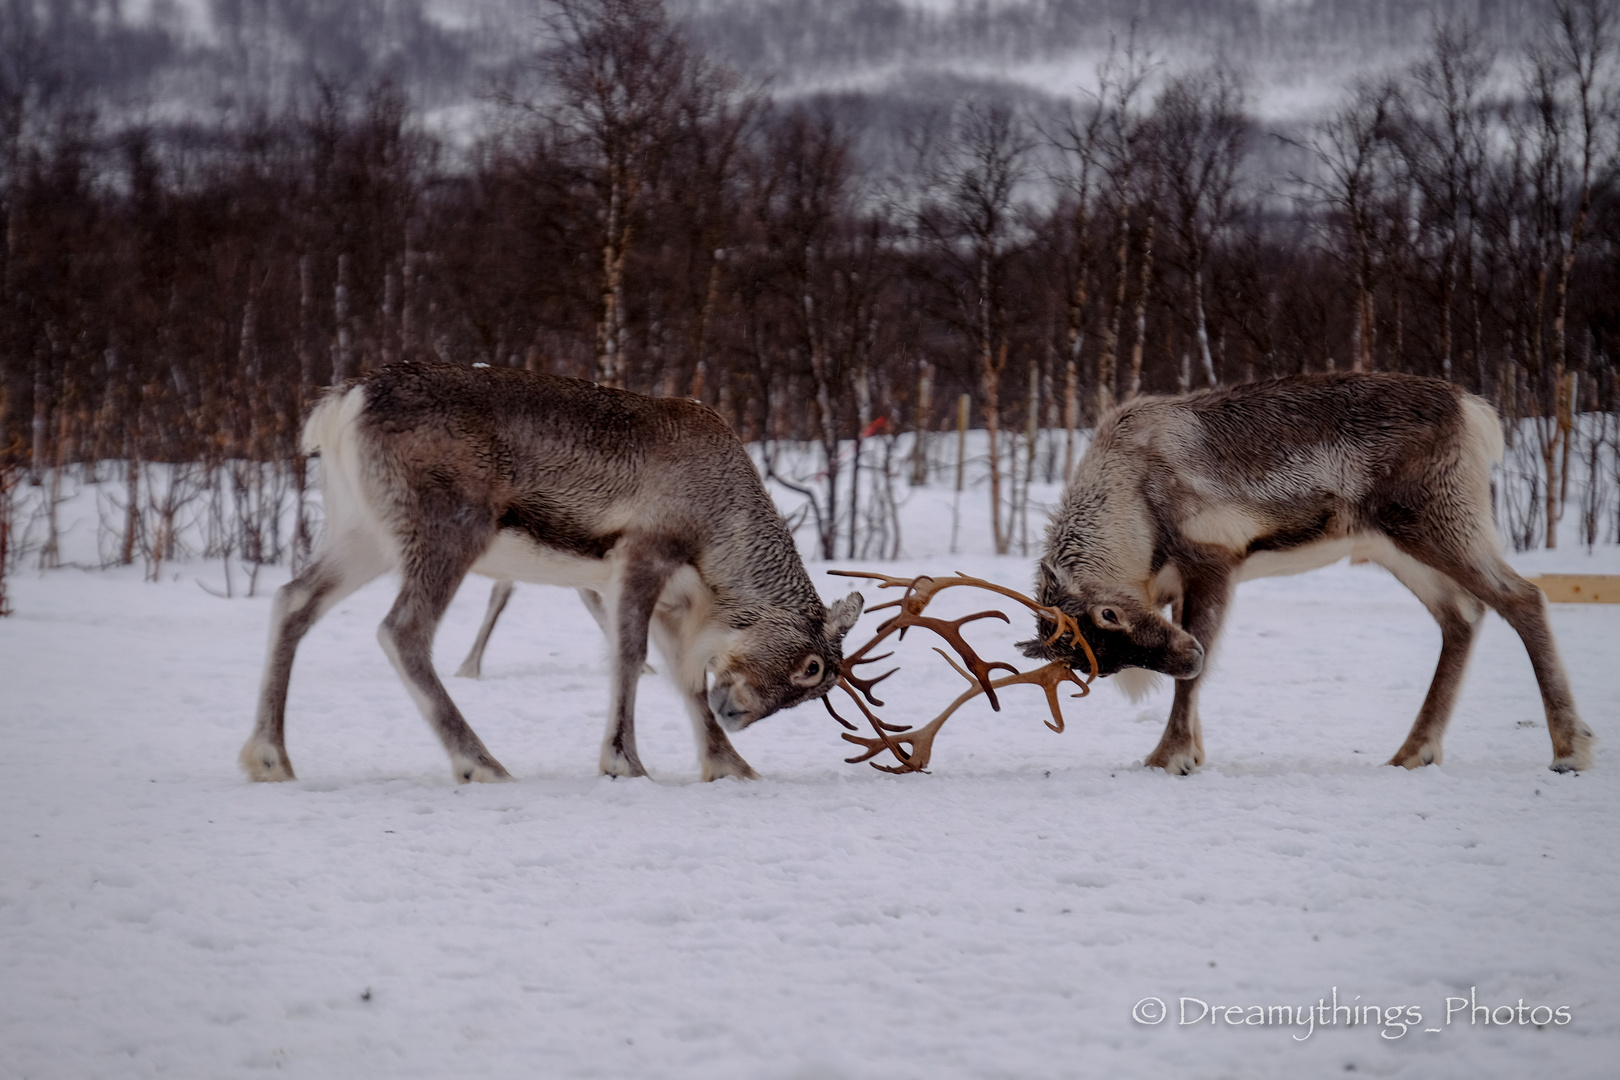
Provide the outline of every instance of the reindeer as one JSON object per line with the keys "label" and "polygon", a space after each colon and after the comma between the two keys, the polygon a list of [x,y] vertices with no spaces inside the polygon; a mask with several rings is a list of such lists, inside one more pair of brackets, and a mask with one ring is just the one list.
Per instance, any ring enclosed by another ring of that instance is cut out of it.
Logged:
{"label": "reindeer", "polygon": [[[484,618],[469,652],[455,672],[456,677],[480,679],[483,656],[496,622],[510,599],[516,584],[509,579],[497,578],[493,583]],[[611,634],[607,610],[600,594],[591,589],[581,588],[576,593],[597,626],[607,635]],[[642,668],[645,673],[655,673],[655,669],[649,663]]]}
{"label": "reindeer", "polygon": [[[1036,580],[1037,599],[1074,617],[1096,654],[1097,675],[1125,674],[1127,692],[1139,697],[1158,672],[1177,679],[1169,721],[1146,765],[1185,775],[1205,760],[1197,703],[1200,678],[1238,581],[1301,572],[1343,559],[1381,564],[1413,592],[1440,624],[1442,643],[1435,677],[1409,734],[1389,763],[1412,768],[1441,761],[1441,742],[1484,610],[1493,608],[1519,633],[1538,681],[1554,751],[1553,771],[1577,771],[1590,766],[1592,733],[1577,713],[1539,590],[1511,569],[1501,555],[1492,519],[1490,469],[1502,456],[1501,424],[1490,404],[1444,381],[1394,374],[1330,374],[1279,379],[1176,397],[1137,398],[1107,414],[1073,473],[1047,532]],[[1053,622],[1038,618],[1038,637],[1021,645],[1026,655],[1088,667],[1070,640],[1049,645]]]}
{"label": "reindeer", "polygon": [[842,639],[863,609],[860,593],[824,607],[762,482],[736,436],[713,411],[689,399],[651,398],[574,379],[508,369],[405,363],[383,368],[329,393],[314,409],[303,431],[304,450],[321,454],[326,525],[311,566],[276,593],[256,726],[240,755],[242,767],[256,781],[295,778],[283,739],[287,689],[297,645],[310,626],[344,597],[391,568],[401,575],[399,594],[379,630],[381,646],[448,752],[458,782],[511,779],[465,721],[435,673],[430,652],[436,626],[466,573],[585,589],[602,596],[613,659],[610,711],[599,769],[612,776],[645,776],[636,748],[633,719],[637,681],[652,637],[682,691],[694,726],[703,778],[757,776],[725,736],[783,708],[824,696],[840,676]]}
{"label": "reindeer", "polygon": [[[510,599],[516,584],[509,579],[497,578],[493,583],[485,615],[469,652],[454,674],[462,678],[481,679],[482,659],[496,622]],[[605,635],[609,633],[606,611],[599,594],[589,589],[582,589],[577,591],[588,612]]]}

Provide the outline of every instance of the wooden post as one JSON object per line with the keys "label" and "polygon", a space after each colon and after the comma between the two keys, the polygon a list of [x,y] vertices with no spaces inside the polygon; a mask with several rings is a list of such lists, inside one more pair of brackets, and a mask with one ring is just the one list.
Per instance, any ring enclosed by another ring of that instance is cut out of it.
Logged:
{"label": "wooden post", "polygon": [[958,448],[956,468],[955,489],[959,494],[964,489],[964,471],[966,440],[970,411],[970,394],[964,393],[960,395],[958,409]]}
{"label": "wooden post", "polygon": [[957,414],[958,442],[956,468],[955,494],[953,500],[950,552],[954,555],[957,551],[959,530],[961,494],[964,487],[964,473],[966,446],[966,437],[969,419],[970,405],[970,395],[964,392],[959,398]]}
{"label": "wooden post", "polygon": [[1535,585],[1554,603],[1596,603],[1609,604],[1620,603],[1620,575],[1574,574],[1546,574],[1529,580]]}
{"label": "wooden post", "polygon": [[919,375],[914,424],[914,440],[909,484],[913,487],[926,485],[928,469],[927,448],[929,431],[928,424],[932,409],[931,397],[932,389],[932,365],[924,360],[919,366]]}
{"label": "wooden post", "polygon": [[332,384],[337,385],[355,374],[352,367],[351,327],[349,321],[349,292],[348,288],[349,260],[347,252],[339,255],[336,282],[334,288],[334,312],[336,324],[336,341],[333,347],[333,361]]}

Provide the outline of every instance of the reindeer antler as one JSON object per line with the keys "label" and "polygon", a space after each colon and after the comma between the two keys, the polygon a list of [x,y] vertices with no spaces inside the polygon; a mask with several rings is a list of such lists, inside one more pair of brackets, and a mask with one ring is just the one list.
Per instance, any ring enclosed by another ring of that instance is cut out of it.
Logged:
{"label": "reindeer antler", "polygon": [[[862,709],[878,732],[878,738],[867,738],[845,732],[841,736],[847,741],[866,748],[866,753],[845,760],[851,763],[866,761],[887,749],[901,762],[898,767],[872,763],[874,768],[893,773],[925,771],[930,760],[933,740],[944,723],[959,707],[983,692],[980,686],[972,685],[927,725],[914,731],[902,729],[903,733],[896,733],[892,725],[883,724],[862,705]],[[1080,687],[1080,692],[1071,696],[1077,698],[1089,695],[1089,685],[1060,661],[1053,661],[1039,668],[993,680],[996,689],[1017,684],[1033,684],[1043,686],[1054,720],[1044,722],[1052,730],[1060,733],[1065,729],[1057,688],[1060,682],[1070,682]],[[941,650],[936,649],[954,669],[972,682],[973,678]],[[899,749],[903,745],[909,745],[909,750]]]}
{"label": "reindeer antler", "polygon": [[[1083,681],[1059,660],[1022,674],[1007,662],[982,660],[963,637],[962,626],[990,616],[1010,621],[1000,610],[985,610],[950,621],[922,615],[923,609],[942,589],[962,585],[982,588],[1013,599],[1053,622],[1056,628],[1046,642],[1053,645],[1067,633],[1085,651],[1091,673],[1098,669],[1095,657],[1072,618],[1061,610],[1042,604],[1006,587],[958,572],[954,577],[936,579],[926,575],[908,579],[866,571],[828,571],[832,574],[876,581],[879,588],[904,587],[904,596],[868,610],[896,607],[900,610],[879,626],[875,637],[845,659],[838,684],[852,699],[874,729],[876,739],[843,733],[844,739],[866,748],[866,753],[846,760],[852,763],[863,762],[888,749],[900,764],[896,767],[871,762],[874,768],[895,773],[926,771],[934,738],[942,724],[962,705],[983,692],[993,709],[1000,711],[995,690],[1020,683],[1043,686],[1054,719],[1046,725],[1059,733],[1065,727],[1056,688],[1059,682],[1072,682],[1082,690],[1073,697],[1086,696],[1093,674]],[[868,706],[882,707],[884,703],[873,695],[872,688],[899,669],[868,679],[854,674],[856,666],[887,658],[892,652],[871,656],[871,650],[893,633],[902,637],[914,625],[933,631],[954,648],[966,666],[959,665],[941,649],[935,648],[952,668],[973,684],[936,718],[919,730],[883,722]],[[831,716],[852,731],[856,727],[838,715],[827,698],[822,699]],[[989,675],[999,668],[1011,673],[995,680]]]}

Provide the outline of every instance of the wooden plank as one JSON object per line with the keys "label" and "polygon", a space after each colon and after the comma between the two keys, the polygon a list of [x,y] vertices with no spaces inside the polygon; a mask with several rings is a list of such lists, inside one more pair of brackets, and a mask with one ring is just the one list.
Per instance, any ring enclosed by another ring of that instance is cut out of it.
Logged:
{"label": "wooden plank", "polygon": [[1572,574],[1546,574],[1529,580],[1544,592],[1550,601],[1560,603],[1620,603],[1620,575]]}

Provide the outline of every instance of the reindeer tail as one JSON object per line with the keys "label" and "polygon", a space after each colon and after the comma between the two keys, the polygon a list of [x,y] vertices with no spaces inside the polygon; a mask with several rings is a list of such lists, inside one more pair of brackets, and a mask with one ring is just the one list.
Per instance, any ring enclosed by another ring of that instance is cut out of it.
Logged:
{"label": "reindeer tail", "polygon": [[303,426],[300,443],[302,452],[307,456],[323,451],[330,455],[339,450],[340,445],[353,435],[358,414],[364,408],[364,392],[359,386],[331,390],[317,403]]}
{"label": "reindeer tail", "polygon": [[1501,420],[1496,411],[1488,402],[1472,394],[1463,394],[1462,399],[1464,423],[1471,437],[1469,441],[1476,447],[1489,464],[1500,464],[1504,457],[1504,440]]}
{"label": "reindeer tail", "polygon": [[313,409],[302,430],[301,447],[306,456],[319,452],[322,464],[320,485],[327,532],[357,529],[378,536],[384,535],[368,506],[367,491],[362,464],[367,458],[360,421],[366,403],[364,386],[352,385],[331,390]]}

